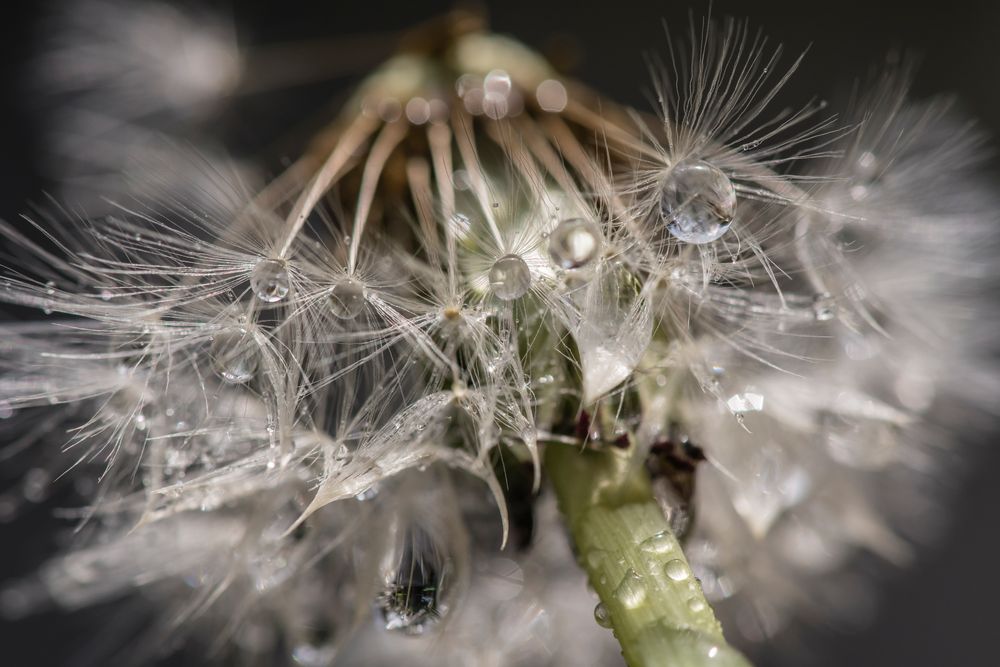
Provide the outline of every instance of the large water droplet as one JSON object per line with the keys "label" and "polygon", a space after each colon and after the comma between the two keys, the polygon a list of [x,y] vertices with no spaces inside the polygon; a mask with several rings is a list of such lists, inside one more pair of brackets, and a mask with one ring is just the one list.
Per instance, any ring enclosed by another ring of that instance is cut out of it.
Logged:
{"label": "large water droplet", "polygon": [[661,531],[648,538],[640,543],[640,548],[643,552],[653,554],[663,554],[668,553],[673,550],[674,540],[668,531]]}
{"label": "large water droplet", "polygon": [[672,559],[665,564],[664,571],[667,577],[674,581],[680,582],[686,580],[690,575],[690,571],[685,563],[679,559]]}
{"label": "large water droplet", "polygon": [[257,263],[250,276],[251,287],[257,298],[266,303],[275,303],[285,298],[289,292],[290,287],[289,278],[286,266],[282,260],[266,259]]}
{"label": "large water droplet", "polygon": [[240,329],[234,329],[221,332],[215,335],[211,347],[210,354],[214,370],[225,381],[234,384],[244,383],[252,379],[257,369],[258,361],[252,335],[248,331]]}
{"label": "large water droplet", "polygon": [[703,244],[717,240],[728,230],[735,215],[737,200],[733,183],[721,170],[703,161],[681,162],[671,170],[663,183],[660,198],[660,212],[670,234],[681,241],[694,244]]}
{"label": "large water droplet", "polygon": [[502,257],[495,262],[489,273],[489,280],[492,291],[499,298],[505,301],[517,299],[523,296],[528,292],[531,282],[531,276],[528,266],[522,258],[513,254],[509,254]]}
{"label": "large water droplet", "polygon": [[446,582],[450,581],[451,562],[430,535],[417,525],[400,532],[395,548],[383,560],[382,569],[386,585],[376,602],[385,629],[413,636],[423,634],[446,613],[447,608],[444,602]]}
{"label": "large water droplet", "polygon": [[354,319],[362,312],[366,300],[364,287],[359,283],[352,280],[347,280],[333,286],[329,293],[330,308],[334,315],[341,319]]}
{"label": "large water droplet", "polygon": [[598,603],[594,609],[594,616],[595,620],[601,627],[610,628],[612,624],[611,621],[609,611],[604,603]]}
{"label": "large water droplet", "polygon": [[601,249],[602,241],[601,231],[597,224],[592,221],[581,218],[574,218],[561,221],[554,229],[549,236],[548,252],[553,261],[560,267],[567,270],[579,268],[589,264],[596,259]]}

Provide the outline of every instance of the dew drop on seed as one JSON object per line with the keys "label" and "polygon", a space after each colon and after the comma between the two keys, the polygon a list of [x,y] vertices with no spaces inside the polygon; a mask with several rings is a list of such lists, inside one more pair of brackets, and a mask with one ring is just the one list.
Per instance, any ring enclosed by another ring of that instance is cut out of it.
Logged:
{"label": "dew drop on seed", "polygon": [[667,577],[674,581],[680,582],[685,580],[690,576],[690,572],[686,564],[681,559],[672,559],[665,564],[664,571]]}
{"label": "dew drop on seed", "polygon": [[601,232],[597,224],[592,221],[581,218],[575,218],[560,221],[549,236],[548,251],[551,258],[556,265],[567,270],[580,268],[593,262],[597,257],[601,248]]}
{"label": "dew drop on seed", "polygon": [[629,568],[613,594],[616,600],[628,609],[633,609],[643,604],[646,598],[646,589],[641,576],[636,573],[632,568]]}
{"label": "dew drop on seed", "polygon": [[609,612],[605,604],[603,603],[598,603],[594,609],[594,616],[595,620],[601,627],[608,628],[612,625]]}
{"label": "dew drop on seed", "polygon": [[529,268],[523,259],[516,255],[510,254],[502,257],[496,261],[490,271],[489,276],[490,285],[493,292],[500,300],[509,301],[517,299],[525,295],[530,288],[531,280]]}
{"label": "dew drop on seed", "polygon": [[226,382],[234,384],[245,383],[252,379],[257,369],[257,357],[253,345],[252,336],[246,330],[228,330],[215,335],[211,348],[210,353],[215,372]]}
{"label": "dew drop on seed", "polygon": [[733,182],[720,170],[704,161],[681,162],[674,167],[663,183],[660,198],[660,212],[670,234],[682,242],[696,244],[704,244],[717,240],[728,230],[735,215],[737,200]]}
{"label": "dew drop on seed", "polygon": [[640,548],[643,552],[651,554],[663,554],[668,553],[673,550],[673,539],[668,531],[661,531],[648,538],[640,543]]}
{"label": "dew drop on seed", "polygon": [[355,319],[362,311],[365,304],[365,291],[363,286],[357,282],[348,280],[334,285],[329,294],[330,308],[334,315],[341,319]]}
{"label": "dew drop on seed", "polygon": [[285,298],[289,292],[290,286],[288,273],[284,262],[280,260],[266,259],[257,263],[250,276],[251,287],[257,298],[266,303],[275,303]]}

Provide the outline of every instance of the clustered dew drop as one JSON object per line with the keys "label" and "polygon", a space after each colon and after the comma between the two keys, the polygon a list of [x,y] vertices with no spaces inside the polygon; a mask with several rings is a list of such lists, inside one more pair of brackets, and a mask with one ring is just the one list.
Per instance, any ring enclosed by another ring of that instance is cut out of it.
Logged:
{"label": "clustered dew drop", "polygon": [[250,276],[251,287],[257,298],[266,303],[275,303],[282,300],[288,295],[290,288],[289,276],[286,265],[282,260],[272,259],[266,259],[257,263]]}
{"label": "clustered dew drop", "polygon": [[663,183],[660,194],[660,212],[669,233],[682,242],[694,244],[706,244],[719,239],[729,228],[735,216],[737,201],[735,188],[729,177],[719,169],[703,161],[692,161],[679,163],[671,170]]}
{"label": "clustered dew drop", "polygon": [[571,218],[559,222],[549,236],[548,251],[554,263],[561,268],[568,270],[580,268],[592,263],[598,256],[601,250],[602,242],[601,231],[597,224],[592,221],[581,218]]}
{"label": "clustered dew drop", "polygon": [[525,261],[517,255],[509,254],[498,259],[493,265],[489,273],[490,286],[494,294],[500,299],[506,301],[512,301],[523,296],[529,291],[531,283],[531,277],[529,269]]}

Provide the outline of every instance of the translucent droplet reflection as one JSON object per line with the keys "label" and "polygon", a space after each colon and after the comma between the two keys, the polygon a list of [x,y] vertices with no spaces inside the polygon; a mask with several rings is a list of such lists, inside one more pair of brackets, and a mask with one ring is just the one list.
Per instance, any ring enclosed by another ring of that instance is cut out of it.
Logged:
{"label": "translucent droplet reflection", "polygon": [[721,170],[703,161],[681,162],[671,170],[663,183],[660,195],[660,212],[670,234],[684,243],[700,244],[709,243],[721,237],[729,228],[735,215],[737,200],[733,183]]}
{"label": "translucent droplet reflection", "polygon": [[341,319],[354,319],[361,313],[365,305],[365,291],[363,286],[355,281],[347,280],[333,286],[329,293],[330,308],[334,315]]}
{"label": "translucent droplet reflection", "polygon": [[268,259],[257,263],[250,276],[251,287],[257,298],[266,303],[275,303],[285,298],[290,290],[289,276],[284,262],[280,260]]}
{"label": "translucent droplet reflection", "polygon": [[591,263],[597,258],[601,248],[602,234],[596,223],[582,218],[574,218],[561,221],[550,234],[548,250],[551,258],[555,264],[564,269],[576,269]]}
{"label": "translucent droplet reflection", "polygon": [[502,257],[495,262],[489,273],[489,280],[492,291],[499,299],[507,301],[518,299],[526,294],[530,288],[531,278],[529,268],[522,258],[513,254],[509,254]]}
{"label": "translucent droplet reflection", "polygon": [[210,355],[215,372],[226,382],[236,384],[248,382],[253,378],[257,369],[258,359],[252,335],[248,331],[240,329],[222,331],[214,336],[210,351]]}

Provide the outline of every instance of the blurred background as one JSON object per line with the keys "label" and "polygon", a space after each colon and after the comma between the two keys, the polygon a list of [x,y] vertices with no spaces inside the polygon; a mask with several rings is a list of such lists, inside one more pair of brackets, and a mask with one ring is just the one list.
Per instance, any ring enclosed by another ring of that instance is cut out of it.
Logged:
{"label": "blurred background", "polygon": [[[961,451],[962,460],[942,468],[943,481],[952,488],[952,520],[942,542],[923,551],[914,567],[883,579],[881,603],[871,624],[864,630],[820,629],[806,639],[813,654],[791,658],[765,657],[762,665],[850,665],[967,666],[1000,664],[993,644],[1000,588],[1000,541],[996,508],[1000,507],[1000,447],[984,436]],[[914,93],[918,98],[945,92],[958,96],[961,108],[1000,142],[1000,3],[957,0],[924,8],[913,2],[844,0],[824,3],[714,1],[711,13],[746,18],[786,49],[785,64],[806,49],[810,52],[780,98],[792,106],[817,95],[832,98],[878,66],[889,51],[911,51],[920,58]],[[244,107],[228,120],[221,142],[235,155],[262,152],[279,159],[301,137],[331,114],[349,86],[392,50],[396,31],[452,8],[450,2],[230,2],[181,4],[216,8],[236,18],[239,42],[248,45],[331,39],[329,74],[279,94],[248,96]],[[645,109],[651,108],[647,56],[666,53],[664,21],[675,36],[686,32],[689,10],[699,17],[709,12],[709,3],[618,0],[603,3],[509,0],[485,5],[493,30],[512,35],[558,60],[569,73],[616,100]],[[7,3],[0,26],[0,216],[10,222],[54,188],[43,167],[43,133],[51,116],[32,81],[32,66],[46,39],[44,18],[62,2]],[[90,664],[94,654],[77,651],[98,628],[122,621],[122,612],[99,608],[73,616],[41,616],[14,623],[0,622],[0,663],[11,667]],[[59,523],[48,516],[58,497],[32,509],[14,524],[0,525],[0,579],[32,571],[54,546]],[[200,665],[199,656],[186,655],[175,664]],[[9,308],[0,317],[18,317]]]}

